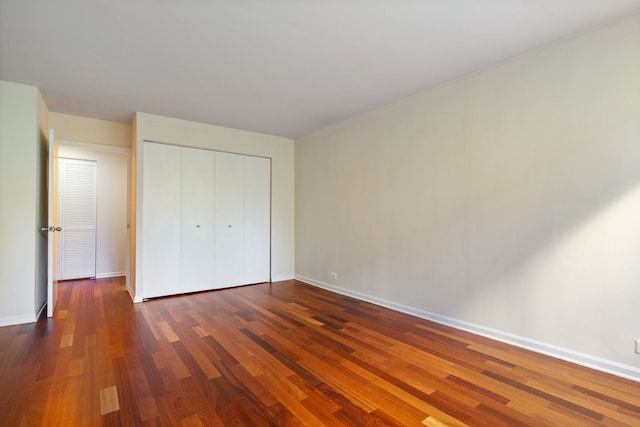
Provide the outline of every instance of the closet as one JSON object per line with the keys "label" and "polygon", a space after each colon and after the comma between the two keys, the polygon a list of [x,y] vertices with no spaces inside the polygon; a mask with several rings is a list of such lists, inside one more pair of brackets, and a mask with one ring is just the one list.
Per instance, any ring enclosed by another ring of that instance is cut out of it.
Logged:
{"label": "closet", "polygon": [[142,219],[142,286],[143,298],[148,298],[270,281],[270,219],[271,159],[149,142],[145,142],[143,158]]}

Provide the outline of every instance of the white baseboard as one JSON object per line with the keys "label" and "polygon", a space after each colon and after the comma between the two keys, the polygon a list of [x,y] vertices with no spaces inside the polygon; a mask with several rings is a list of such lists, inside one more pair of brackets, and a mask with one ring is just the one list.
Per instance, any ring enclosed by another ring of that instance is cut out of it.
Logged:
{"label": "white baseboard", "polygon": [[109,278],[125,276],[127,274],[124,272],[111,272],[107,273],[97,273],[95,277],[97,279]]}
{"label": "white baseboard", "polygon": [[274,282],[283,281],[292,280],[296,277],[293,275],[281,275],[279,276],[275,276],[271,278],[271,281]]}
{"label": "white baseboard", "polygon": [[0,318],[0,327],[7,326],[11,326],[16,325],[36,322],[37,318],[35,315],[29,315],[25,316],[16,316]]}
{"label": "white baseboard", "polygon": [[346,289],[302,276],[295,275],[295,279],[314,286],[394,310],[482,336],[491,339],[529,350],[596,370],[614,375],[634,381],[640,382],[640,369],[632,366],[627,365],[546,343],[509,333],[422,310]]}
{"label": "white baseboard", "polygon": [[30,323],[36,322],[40,317],[45,310],[47,306],[47,301],[45,300],[34,316],[19,316],[0,318],[0,327],[5,326],[9,326]]}

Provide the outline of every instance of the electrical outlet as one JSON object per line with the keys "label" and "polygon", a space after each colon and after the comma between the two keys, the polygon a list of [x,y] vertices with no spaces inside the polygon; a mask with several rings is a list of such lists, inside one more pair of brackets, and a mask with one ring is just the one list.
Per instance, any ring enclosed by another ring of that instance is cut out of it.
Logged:
{"label": "electrical outlet", "polygon": [[330,276],[332,280],[337,280],[338,277],[336,272],[332,272],[331,271]]}
{"label": "electrical outlet", "polygon": [[635,342],[635,353],[640,354],[640,339],[636,339]]}

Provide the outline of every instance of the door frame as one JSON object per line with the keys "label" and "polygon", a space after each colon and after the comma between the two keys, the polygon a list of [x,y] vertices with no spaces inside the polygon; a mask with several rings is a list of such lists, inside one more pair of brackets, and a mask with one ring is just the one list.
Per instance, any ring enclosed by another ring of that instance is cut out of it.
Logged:
{"label": "door frame", "polygon": [[[131,250],[131,219],[132,171],[131,148],[127,147],[105,145],[76,141],[57,139],[56,146],[75,148],[89,151],[106,152],[124,154],[126,163],[126,181],[127,193],[126,197],[127,203],[126,202],[127,227],[125,249],[125,266],[126,290],[131,294],[131,260],[130,256]],[[55,189],[55,197],[59,197],[58,188]],[[55,180],[59,179],[56,175]]]}

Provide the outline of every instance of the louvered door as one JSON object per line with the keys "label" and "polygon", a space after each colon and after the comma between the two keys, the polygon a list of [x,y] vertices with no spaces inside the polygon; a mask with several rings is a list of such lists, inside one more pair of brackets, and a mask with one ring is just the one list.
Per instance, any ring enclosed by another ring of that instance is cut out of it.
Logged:
{"label": "louvered door", "polygon": [[60,259],[60,279],[65,280],[90,277],[95,277],[96,235],[96,172],[96,161],[60,158],[59,167],[59,201],[61,227],[59,255]]}

